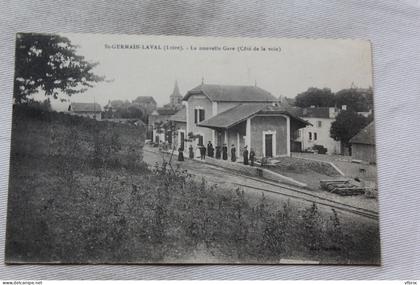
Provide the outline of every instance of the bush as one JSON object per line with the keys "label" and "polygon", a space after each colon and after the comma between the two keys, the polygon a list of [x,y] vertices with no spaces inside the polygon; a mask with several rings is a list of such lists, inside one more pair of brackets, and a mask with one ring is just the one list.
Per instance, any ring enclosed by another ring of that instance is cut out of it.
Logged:
{"label": "bush", "polygon": [[328,150],[322,145],[314,145],[313,148],[313,150],[317,151],[318,154],[326,154]]}

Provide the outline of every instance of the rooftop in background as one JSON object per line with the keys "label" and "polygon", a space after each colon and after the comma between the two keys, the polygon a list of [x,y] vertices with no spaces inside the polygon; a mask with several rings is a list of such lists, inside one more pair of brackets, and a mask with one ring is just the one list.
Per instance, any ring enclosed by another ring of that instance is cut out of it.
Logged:
{"label": "rooftop in background", "polygon": [[177,111],[177,109],[169,108],[159,108],[152,112],[154,113],[150,114],[155,116],[159,115],[174,115]]}
{"label": "rooftop in background", "polygon": [[[302,111],[302,117],[315,118],[330,118],[330,107],[310,107],[308,108],[303,108]],[[332,108],[336,109],[333,107],[332,107]]]}
{"label": "rooftop in background", "polygon": [[374,121],[372,121],[372,122],[360,131],[355,136],[351,138],[349,142],[351,143],[362,144],[375,145],[375,128]]}
{"label": "rooftop in background", "polygon": [[186,109],[184,105],[180,110],[169,118],[170,121],[181,122],[186,122]]}
{"label": "rooftop in background", "polygon": [[71,103],[69,112],[70,111],[75,112],[100,112],[102,111],[101,106],[97,103]]}
{"label": "rooftop in background", "polygon": [[270,102],[279,101],[272,94],[265,90],[256,86],[245,86],[223,85],[206,84],[202,84],[187,92],[183,99],[185,102],[191,95],[202,94],[208,97],[212,101],[239,102]]}
{"label": "rooftop in background", "polygon": [[336,116],[341,110],[335,107],[309,107],[305,108],[299,107],[294,107],[290,106],[289,108],[288,106],[288,111],[292,113],[293,115],[305,118],[315,118],[334,119]]}

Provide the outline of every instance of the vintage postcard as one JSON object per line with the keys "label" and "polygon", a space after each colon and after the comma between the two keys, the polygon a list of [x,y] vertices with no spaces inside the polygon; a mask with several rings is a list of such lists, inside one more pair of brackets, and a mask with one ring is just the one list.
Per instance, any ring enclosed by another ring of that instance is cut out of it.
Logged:
{"label": "vintage postcard", "polygon": [[147,264],[153,263],[196,264],[342,264],[381,265],[371,50],[370,42],[361,40],[245,38],[20,33],[16,35],[16,49],[6,251],[5,263],[94,263]]}

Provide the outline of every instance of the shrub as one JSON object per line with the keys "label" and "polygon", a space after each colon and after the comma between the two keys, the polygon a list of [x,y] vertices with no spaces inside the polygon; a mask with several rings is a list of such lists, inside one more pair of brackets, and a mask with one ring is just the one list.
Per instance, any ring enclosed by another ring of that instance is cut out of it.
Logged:
{"label": "shrub", "polygon": [[326,154],[328,150],[322,145],[315,145],[311,148],[313,148],[313,150],[317,151],[318,154]]}
{"label": "shrub", "polygon": [[303,226],[305,237],[305,243],[307,247],[314,256],[321,249],[322,241],[322,219],[318,211],[317,205],[314,202],[311,207],[304,210],[302,217],[303,219]]}

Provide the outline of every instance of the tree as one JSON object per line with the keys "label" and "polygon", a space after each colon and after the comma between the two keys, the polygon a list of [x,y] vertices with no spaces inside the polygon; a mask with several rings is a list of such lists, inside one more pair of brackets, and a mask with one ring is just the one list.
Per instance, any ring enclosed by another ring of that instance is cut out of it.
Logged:
{"label": "tree", "polygon": [[349,148],[349,140],[372,121],[372,117],[367,118],[351,110],[346,110],[348,111],[343,111],[338,114],[335,121],[331,125],[330,131],[330,135],[333,139],[337,141],[341,141],[342,145]]}
{"label": "tree", "polygon": [[99,63],[91,63],[85,60],[83,56],[76,54],[77,46],[73,45],[68,38],[57,35],[53,35],[30,33],[17,34],[16,41],[15,75],[14,88],[14,97],[15,103],[21,103],[30,101],[29,96],[41,90],[44,90],[46,96],[51,96],[56,99],[61,92],[69,96],[74,94],[84,92],[95,83],[103,81],[104,77],[96,76],[91,70]]}
{"label": "tree", "polygon": [[127,108],[127,118],[138,118],[144,120],[145,120],[146,117],[147,119],[146,112],[139,104],[131,103]]}
{"label": "tree", "polygon": [[303,108],[312,106],[321,107],[333,107],[335,104],[335,100],[334,95],[330,89],[329,88],[325,88],[321,89],[311,87],[306,91],[297,95],[295,101],[296,99],[296,106],[303,107]]}
{"label": "tree", "polygon": [[344,89],[337,92],[335,96],[336,103],[339,108],[343,105],[346,105],[348,110],[352,110],[356,112],[365,112],[371,110],[373,107],[372,89],[351,88],[349,89]]}
{"label": "tree", "polygon": [[123,101],[124,100],[114,100],[109,102],[109,108],[104,114],[105,117],[113,118],[136,119],[140,119],[145,122],[147,121],[148,117],[147,111],[139,104],[137,103],[131,103],[127,100]]}

